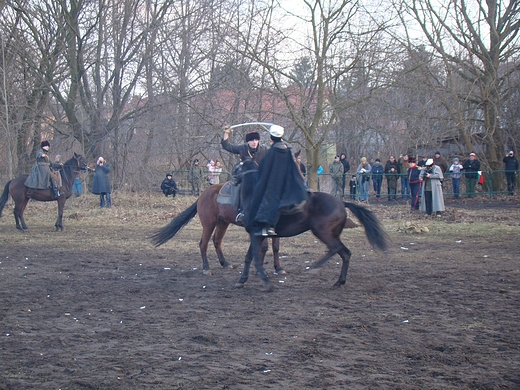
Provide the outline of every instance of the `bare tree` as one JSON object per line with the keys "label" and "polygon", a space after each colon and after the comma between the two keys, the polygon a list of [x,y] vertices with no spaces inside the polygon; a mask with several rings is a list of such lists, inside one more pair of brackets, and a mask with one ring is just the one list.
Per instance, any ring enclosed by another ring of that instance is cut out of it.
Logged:
{"label": "bare tree", "polygon": [[[442,64],[444,72],[443,79],[427,72],[429,83],[443,103],[467,149],[471,151],[479,151],[490,169],[501,169],[501,161],[504,154],[504,135],[501,123],[501,116],[504,105],[511,97],[507,81],[511,74],[519,69],[520,65],[511,60],[517,58],[519,48],[518,41],[520,26],[520,2],[516,0],[507,2],[490,0],[485,2],[469,0],[434,1],[426,0],[413,0],[415,1],[399,3],[403,20],[410,15],[420,28],[429,45],[438,57],[437,65]],[[480,151],[477,142],[484,144]],[[407,42],[411,46],[412,38]],[[423,70],[432,70],[424,66]],[[454,105],[454,96],[458,104]]]}
{"label": "bare tree", "polygon": [[[287,14],[279,16],[275,0],[260,7],[261,3],[253,3],[255,12],[251,11],[250,17],[255,29],[246,29],[247,32],[254,31],[254,40],[237,26],[237,31],[242,32],[242,45],[238,51],[261,66],[265,74],[263,88],[269,87],[284,103],[284,109],[273,113],[273,118],[282,115],[285,119],[282,124],[287,128],[290,141],[300,141],[305,150],[307,159],[313,167],[309,172],[310,187],[317,188],[316,168],[318,167],[321,148],[338,119],[337,110],[345,108],[339,100],[334,97],[335,88],[343,77],[356,67],[363,51],[369,47],[371,41],[382,29],[370,24],[369,19],[363,17],[363,10],[357,1],[345,0],[332,2],[303,0],[304,13],[297,15]],[[277,26],[286,26],[289,17],[297,18],[300,32],[297,36],[290,34],[287,28],[283,29]]]}

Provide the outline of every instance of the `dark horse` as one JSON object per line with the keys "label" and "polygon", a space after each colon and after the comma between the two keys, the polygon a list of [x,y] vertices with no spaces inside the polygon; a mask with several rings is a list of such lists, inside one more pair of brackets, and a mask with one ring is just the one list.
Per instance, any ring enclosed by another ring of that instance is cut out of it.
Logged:
{"label": "dark horse", "polygon": [[65,162],[61,171],[62,179],[61,195],[56,199],[53,192],[50,188],[46,189],[35,189],[29,188],[24,185],[25,181],[28,176],[27,174],[21,175],[7,182],[0,198],[0,216],[10,194],[15,204],[14,211],[14,215],[17,229],[24,231],[29,230],[25,223],[23,215],[29,199],[33,199],[39,201],[57,201],[58,205],[58,217],[55,224],[56,230],[63,230],[62,219],[64,206],[66,201],[72,194],[72,186],[75,179],[83,171],[89,170],[88,166],[84,159],[81,155],[74,153],[74,156],[69,160]]}
{"label": "dark horse", "polygon": [[[340,241],[340,236],[347,223],[347,215],[345,210],[346,206],[362,224],[369,242],[375,247],[381,250],[386,250],[388,237],[374,213],[367,208],[343,201],[329,194],[318,192],[311,192],[301,211],[288,215],[282,215],[274,228],[278,237],[289,237],[298,235],[309,230],[328,247],[328,253],[312,265],[311,269],[318,269],[335,254],[339,254],[343,261],[340,275],[338,280],[333,287],[337,288],[345,284],[351,255],[351,251]],[[250,249],[253,255],[246,258],[244,269],[236,287],[243,287],[249,276],[250,265],[253,258],[258,273],[264,282],[266,291],[271,291],[273,287],[263,267],[263,262],[260,257],[259,250],[263,237],[256,235],[257,231],[249,231],[251,242]],[[256,173],[249,170],[251,162],[245,160],[243,170],[251,173],[244,175],[242,182],[242,189],[245,201],[245,214],[248,214],[249,204],[256,180]]]}
{"label": "dark horse", "polygon": [[[169,240],[198,214],[203,228],[202,236],[200,240],[199,245],[203,263],[203,274],[211,274],[207,253],[208,246],[212,233],[215,232],[213,236],[213,243],[215,247],[220,264],[225,268],[232,267],[226,260],[221,249],[222,240],[230,224],[236,224],[235,219],[238,212],[230,205],[217,203],[217,196],[223,184],[212,185],[203,191],[198,200],[176,217],[167,225],[153,233],[151,239],[155,246],[160,246]],[[279,256],[279,240],[276,236],[272,241],[272,245],[274,258],[274,268],[277,273],[286,273],[280,265]],[[263,261],[268,248],[268,240],[263,240],[262,244],[260,248],[261,261]],[[250,250],[246,258],[251,255]]]}

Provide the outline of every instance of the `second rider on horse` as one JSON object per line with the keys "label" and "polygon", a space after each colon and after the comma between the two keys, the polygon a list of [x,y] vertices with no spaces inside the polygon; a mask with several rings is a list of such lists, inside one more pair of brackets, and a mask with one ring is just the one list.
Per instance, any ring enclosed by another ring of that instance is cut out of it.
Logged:
{"label": "second rider on horse", "polygon": [[24,184],[28,187],[34,189],[46,189],[50,187],[56,199],[60,196],[59,187],[61,180],[59,171],[62,167],[62,163],[51,163],[49,157],[50,144],[47,140],[41,142],[41,148],[36,153],[36,161],[32,168],[30,175],[27,178]]}

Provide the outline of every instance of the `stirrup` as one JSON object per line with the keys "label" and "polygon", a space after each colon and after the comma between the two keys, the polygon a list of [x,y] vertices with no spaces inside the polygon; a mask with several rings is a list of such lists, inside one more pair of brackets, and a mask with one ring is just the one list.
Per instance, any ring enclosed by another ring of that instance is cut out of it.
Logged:
{"label": "stirrup", "polygon": [[235,222],[244,222],[244,217],[245,215],[241,212],[240,212],[236,215]]}
{"label": "stirrup", "polygon": [[272,227],[270,227],[266,229],[266,234],[269,236],[275,236],[278,234],[274,231],[276,230]]}

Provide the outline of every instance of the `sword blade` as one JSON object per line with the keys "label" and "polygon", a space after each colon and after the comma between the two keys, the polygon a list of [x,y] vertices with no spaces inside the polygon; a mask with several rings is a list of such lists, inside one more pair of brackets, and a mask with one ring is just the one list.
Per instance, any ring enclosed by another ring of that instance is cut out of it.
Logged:
{"label": "sword blade", "polygon": [[247,123],[237,124],[229,127],[232,129],[245,126],[257,125],[262,126],[266,129],[271,126],[273,125],[273,123],[263,122],[249,122]]}

